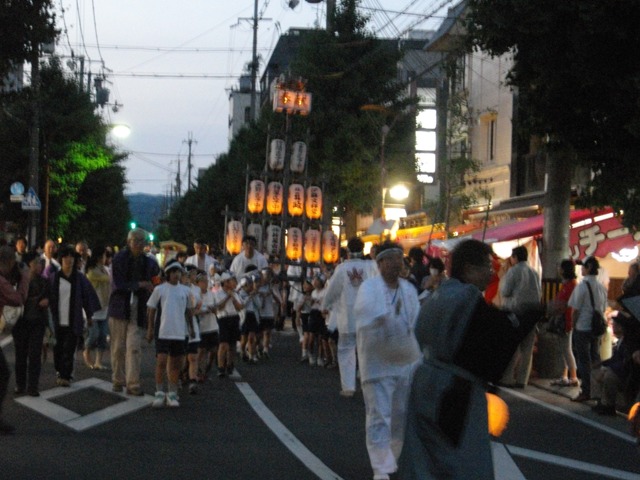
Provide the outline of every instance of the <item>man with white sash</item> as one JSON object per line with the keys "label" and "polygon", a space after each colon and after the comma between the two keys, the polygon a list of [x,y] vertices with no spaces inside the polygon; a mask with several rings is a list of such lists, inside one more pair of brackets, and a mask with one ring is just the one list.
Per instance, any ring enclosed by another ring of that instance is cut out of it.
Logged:
{"label": "man with white sash", "polygon": [[375,480],[389,480],[389,475],[397,470],[397,459],[401,453],[406,417],[406,410],[412,370],[421,356],[413,331],[419,308],[419,303],[415,287],[405,279],[399,277],[404,265],[403,252],[399,245],[391,242],[381,244],[376,260],[380,274],[364,281],[357,294],[353,311],[356,321],[357,348],[361,381],[366,410],[366,444]]}
{"label": "man with white sash", "polygon": [[337,353],[341,383],[341,396],[352,397],[356,390],[356,318],[353,312],[353,307],[359,288],[365,280],[379,274],[375,261],[362,259],[364,244],[360,238],[355,237],[349,240],[347,247],[350,256],[346,261],[337,266],[328,284],[327,290],[322,307],[324,311],[330,311],[335,315],[339,335],[337,349]]}
{"label": "man with white sash", "polygon": [[501,377],[519,343],[534,327],[542,313],[540,305],[522,306],[518,317],[486,303],[482,295],[493,274],[490,246],[476,240],[467,240],[459,244],[451,254],[451,278],[443,283],[426,301],[420,311],[415,329],[415,335],[424,354],[424,362],[419,365],[414,374],[409,401],[404,446],[399,462],[399,478],[404,479],[493,479],[494,475],[488,426],[487,397],[488,382],[496,383]]}

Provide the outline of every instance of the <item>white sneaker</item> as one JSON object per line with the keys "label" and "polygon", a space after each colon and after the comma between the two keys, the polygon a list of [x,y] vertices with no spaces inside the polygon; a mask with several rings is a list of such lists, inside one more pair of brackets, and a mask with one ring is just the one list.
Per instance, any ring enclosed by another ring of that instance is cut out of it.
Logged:
{"label": "white sneaker", "polygon": [[317,361],[317,366],[319,367],[323,367],[325,366],[325,362],[324,359],[320,358]]}
{"label": "white sneaker", "polygon": [[312,366],[316,366],[317,364],[317,358],[314,356],[310,355],[309,358],[309,365]]}
{"label": "white sneaker", "polygon": [[179,407],[180,405],[179,401],[178,400],[178,396],[176,392],[171,392],[167,394],[166,399],[166,403],[168,407]]}
{"label": "white sneaker", "polygon": [[155,394],[154,399],[152,403],[152,407],[155,408],[160,408],[164,406],[166,401],[166,396],[165,392],[161,391],[157,391]]}

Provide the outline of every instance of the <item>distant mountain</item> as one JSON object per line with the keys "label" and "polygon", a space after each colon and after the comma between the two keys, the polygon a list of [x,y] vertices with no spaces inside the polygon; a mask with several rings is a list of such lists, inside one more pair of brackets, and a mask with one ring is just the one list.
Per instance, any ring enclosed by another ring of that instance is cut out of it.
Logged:
{"label": "distant mountain", "polygon": [[167,202],[167,198],[163,195],[154,195],[138,193],[134,194],[126,195],[128,201],[132,219],[140,227],[150,231],[156,231],[159,224],[159,220],[165,215]]}

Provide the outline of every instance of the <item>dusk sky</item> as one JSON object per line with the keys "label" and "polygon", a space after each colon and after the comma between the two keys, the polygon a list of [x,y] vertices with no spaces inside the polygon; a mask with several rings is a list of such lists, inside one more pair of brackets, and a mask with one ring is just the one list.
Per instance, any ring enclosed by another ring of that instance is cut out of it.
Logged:
{"label": "dusk sky", "polygon": [[[186,177],[187,139],[192,131],[192,174],[194,179],[198,168],[205,168],[213,163],[216,156],[228,150],[229,89],[238,85],[238,79],[251,59],[254,0],[188,0],[184,1],[150,0],[62,0],[58,5],[57,24],[63,31],[55,52],[67,56],[72,51],[79,72],[78,56],[85,56],[84,72],[92,71],[92,78],[99,74],[106,76],[111,100],[123,106],[116,112],[106,106],[102,114],[108,123],[129,125],[132,133],[125,139],[111,138],[112,143],[131,154],[127,162],[127,193],[167,194],[176,176],[179,158],[184,186]],[[372,15],[371,30],[381,37],[397,36],[422,19],[429,18],[413,27],[417,29],[435,29],[442,21],[443,9],[434,15],[441,5],[451,6],[454,2],[426,0],[362,0],[363,13]],[[312,28],[326,24],[325,3],[311,4],[303,0],[293,9],[289,8],[289,0],[259,0],[258,5],[259,15],[258,52],[264,63],[269,59],[280,35],[293,27]]]}

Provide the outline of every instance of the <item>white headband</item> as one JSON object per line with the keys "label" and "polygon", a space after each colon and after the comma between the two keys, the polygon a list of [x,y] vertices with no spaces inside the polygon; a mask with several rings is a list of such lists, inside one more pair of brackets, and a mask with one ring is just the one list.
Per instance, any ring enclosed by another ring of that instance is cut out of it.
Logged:
{"label": "white headband", "polygon": [[376,261],[390,255],[395,254],[399,254],[403,255],[404,251],[400,248],[394,247],[393,248],[389,248],[377,253],[376,257]]}

